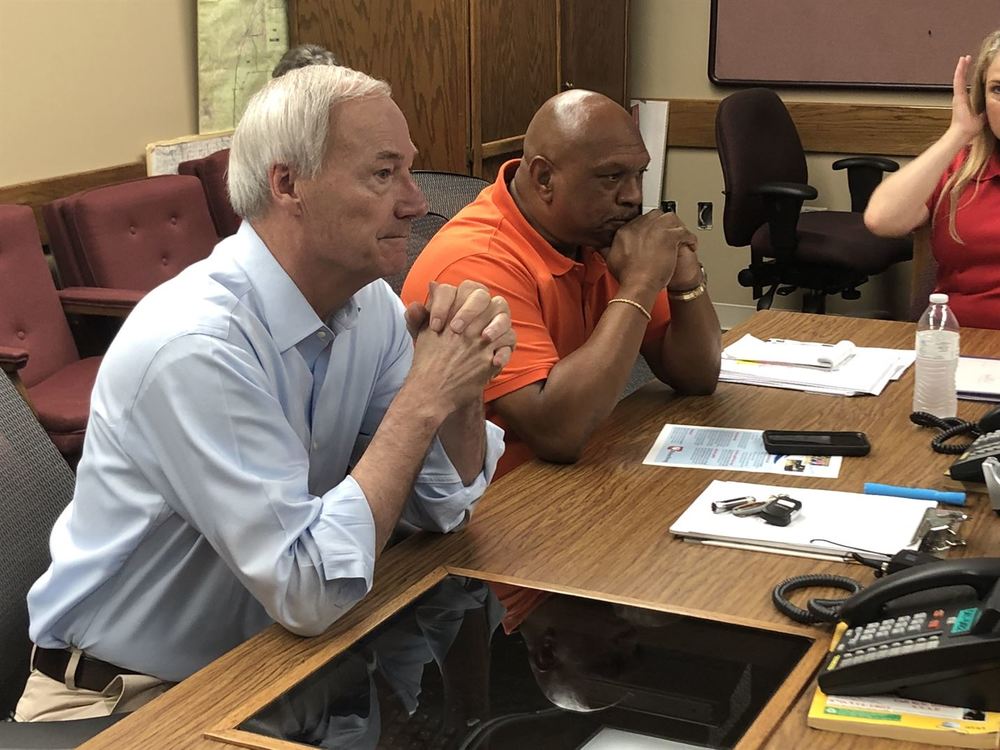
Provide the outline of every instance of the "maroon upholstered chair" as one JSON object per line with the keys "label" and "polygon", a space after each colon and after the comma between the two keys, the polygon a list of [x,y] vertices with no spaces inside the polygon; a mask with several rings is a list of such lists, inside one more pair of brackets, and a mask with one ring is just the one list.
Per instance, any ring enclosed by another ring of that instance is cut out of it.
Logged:
{"label": "maroon upholstered chair", "polygon": [[31,209],[25,206],[0,205],[0,366],[33,408],[40,422],[62,454],[74,466],[82,447],[92,391],[100,357],[80,358],[64,312],[104,312],[118,316],[135,302],[106,303],[87,290],[68,289],[58,293],[44,257],[36,224]]}
{"label": "maroon upholstered chair", "polygon": [[223,149],[203,158],[182,162],[178,167],[178,173],[186,175],[192,175],[198,178],[201,182],[218,237],[223,238],[236,233],[241,222],[240,217],[234,212],[229,199],[226,176],[229,162],[229,149]]}
{"label": "maroon upholstered chair", "polygon": [[146,292],[174,276],[190,264],[207,256],[218,240],[200,183],[195,177],[184,175],[164,175],[95,188],[54,201],[42,209],[50,235],[51,249],[64,284]]}

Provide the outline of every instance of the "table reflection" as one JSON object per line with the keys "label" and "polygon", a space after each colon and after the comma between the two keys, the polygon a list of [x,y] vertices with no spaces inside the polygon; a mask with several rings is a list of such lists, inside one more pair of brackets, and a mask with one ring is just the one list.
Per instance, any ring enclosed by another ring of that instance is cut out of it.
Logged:
{"label": "table reflection", "polygon": [[380,748],[436,748],[462,750],[599,747],[612,730],[671,740],[697,747],[732,747],[809,646],[808,639],[576,597],[450,576],[241,725],[241,729],[314,747],[356,750]]}

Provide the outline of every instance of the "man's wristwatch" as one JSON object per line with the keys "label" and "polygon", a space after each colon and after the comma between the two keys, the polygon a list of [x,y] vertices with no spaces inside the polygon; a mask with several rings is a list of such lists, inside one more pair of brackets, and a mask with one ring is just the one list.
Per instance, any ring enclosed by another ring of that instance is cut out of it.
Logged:
{"label": "man's wristwatch", "polygon": [[685,290],[672,291],[668,289],[668,298],[673,301],[677,301],[684,302],[694,300],[701,296],[706,292],[707,284],[707,274],[702,264],[699,264],[701,272],[701,280],[695,287]]}

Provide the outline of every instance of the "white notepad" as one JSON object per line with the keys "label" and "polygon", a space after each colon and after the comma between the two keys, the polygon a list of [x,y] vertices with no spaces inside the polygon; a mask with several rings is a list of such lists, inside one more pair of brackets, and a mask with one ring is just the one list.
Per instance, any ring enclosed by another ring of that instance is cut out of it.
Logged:
{"label": "white notepad", "polygon": [[[910,545],[926,510],[937,506],[934,501],[813,489],[794,488],[714,480],[691,504],[670,528],[670,532],[686,538],[741,544],[807,553],[842,555],[848,551],[873,552],[891,555]],[[802,507],[787,527],[769,525],[760,517],[737,517],[731,513],[715,514],[711,508],[711,502],[750,495],[764,501],[772,494],[786,494],[802,502]]]}

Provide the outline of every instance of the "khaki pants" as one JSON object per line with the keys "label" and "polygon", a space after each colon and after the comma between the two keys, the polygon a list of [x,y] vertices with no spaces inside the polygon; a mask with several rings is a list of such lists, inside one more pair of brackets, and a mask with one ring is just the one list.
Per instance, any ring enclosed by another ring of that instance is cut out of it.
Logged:
{"label": "khaki pants", "polygon": [[15,709],[15,720],[23,722],[93,718],[118,713],[133,711],[157,697],[173,685],[153,677],[144,675],[118,675],[101,692],[78,688],[72,688],[43,674],[36,669],[32,669],[23,693]]}

